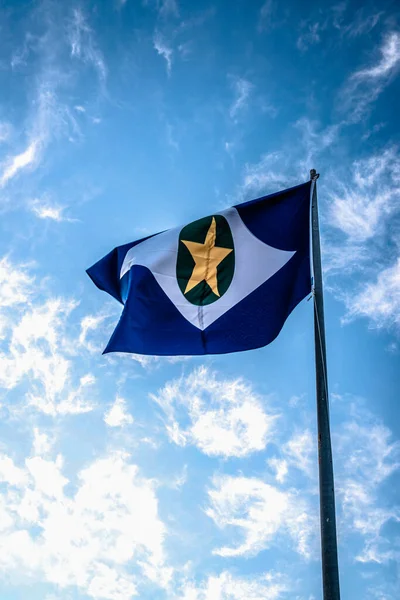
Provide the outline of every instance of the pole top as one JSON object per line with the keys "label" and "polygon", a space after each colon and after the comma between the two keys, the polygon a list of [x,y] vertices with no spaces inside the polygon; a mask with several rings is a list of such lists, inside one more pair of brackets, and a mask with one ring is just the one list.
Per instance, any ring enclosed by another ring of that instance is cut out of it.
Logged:
{"label": "pole top", "polygon": [[315,169],[311,169],[310,172],[310,178],[312,181],[316,181],[319,177],[320,176],[319,173],[317,173]]}

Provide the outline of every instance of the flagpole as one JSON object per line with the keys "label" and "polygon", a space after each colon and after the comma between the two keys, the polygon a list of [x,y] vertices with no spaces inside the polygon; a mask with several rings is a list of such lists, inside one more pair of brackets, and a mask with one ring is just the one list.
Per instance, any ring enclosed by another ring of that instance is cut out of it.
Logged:
{"label": "flagpole", "polygon": [[323,600],[340,600],[339,574],[338,563],[335,506],[334,480],[329,415],[329,406],[324,315],[323,289],[321,259],[319,223],[316,184],[319,175],[314,168],[310,171],[312,210],[312,252],[313,274],[314,320],[317,413],[318,429],[319,488],[320,492],[320,518],[323,588]]}

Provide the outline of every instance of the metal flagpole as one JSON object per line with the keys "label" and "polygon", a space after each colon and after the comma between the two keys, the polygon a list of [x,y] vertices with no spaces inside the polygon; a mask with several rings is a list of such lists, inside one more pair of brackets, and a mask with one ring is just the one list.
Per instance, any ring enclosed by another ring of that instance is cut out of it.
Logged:
{"label": "metal flagpole", "polygon": [[322,276],[319,223],[316,184],[319,175],[314,168],[310,172],[311,184],[312,214],[312,250],[313,272],[314,322],[317,409],[320,504],[321,549],[322,554],[323,600],[340,600],[339,574],[338,565],[333,467],[330,429],[326,353]]}

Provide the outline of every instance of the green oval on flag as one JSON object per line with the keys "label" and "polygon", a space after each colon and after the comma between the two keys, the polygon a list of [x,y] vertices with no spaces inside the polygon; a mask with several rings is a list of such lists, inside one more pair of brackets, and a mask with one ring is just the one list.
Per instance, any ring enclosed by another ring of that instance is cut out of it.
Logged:
{"label": "green oval on flag", "polygon": [[210,304],[216,301],[226,293],[232,281],[235,267],[235,257],[233,237],[227,220],[222,215],[216,215],[203,218],[189,224],[182,229],[179,236],[179,242],[176,272],[178,284],[185,298],[194,305],[202,306]]}

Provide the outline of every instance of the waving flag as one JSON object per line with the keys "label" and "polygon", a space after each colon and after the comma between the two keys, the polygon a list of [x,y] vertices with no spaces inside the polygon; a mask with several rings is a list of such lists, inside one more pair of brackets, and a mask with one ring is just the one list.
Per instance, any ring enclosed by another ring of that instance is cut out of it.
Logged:
{"label": "waving flag", "polygon": [[310,204],[310,181],[290,189],[241,204],[193,222],[183,227],[172,229],[116,248],[93,266],[87,272],[97,287],[107,292],[124,305],[120,320],[104,352],[127,352],[156,355],[192,355],[226,353],[251,349],[267,345],[275,339],[291,311],[311,290],[309,236]]}

